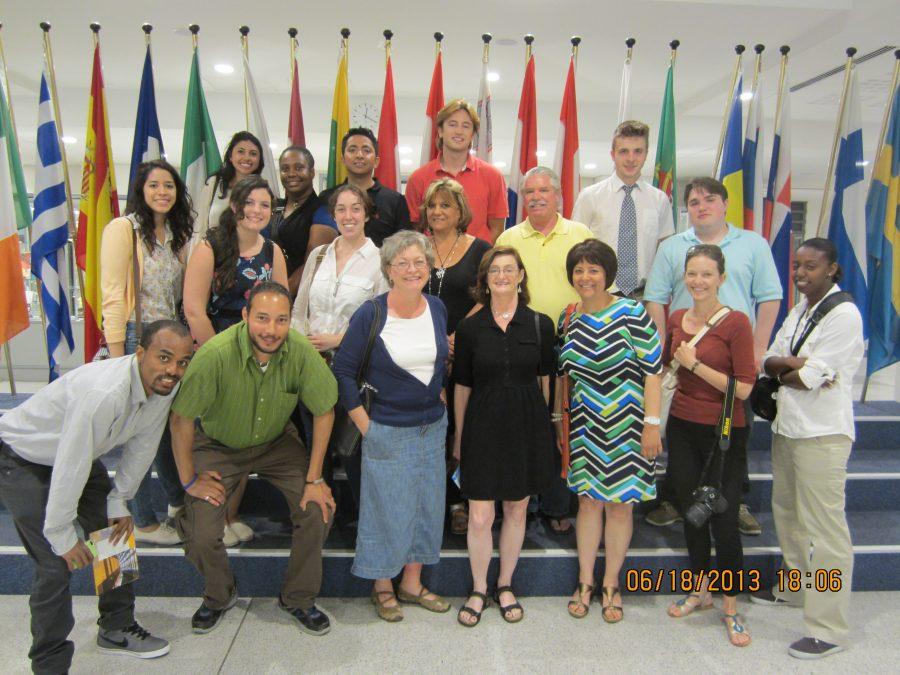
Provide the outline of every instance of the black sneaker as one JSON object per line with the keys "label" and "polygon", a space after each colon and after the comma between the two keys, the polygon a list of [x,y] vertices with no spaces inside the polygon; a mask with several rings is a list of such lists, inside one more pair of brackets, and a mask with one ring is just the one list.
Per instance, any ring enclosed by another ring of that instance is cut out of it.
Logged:
{"label": "black sneaker", "polygon": [[765,588],[750,594],[750,601],[755,604],[773,606],[786,606],[791,604],[790,602],[776,596],[771,588]]}
{"label": "black sneaker", "polygon": [[169,653],[170,645],[166,640],[154,637],[136,622],[124,629],[114,630],[108,630],[100,628],[97,638],[97,645],[99,650],[104,652],[122,654],[144,659],[150,659],[160,657]]}
{"label": "black sneaker", "polygon": [[235,588],[230,599],[225,607],[217,610],[207,607],[204,602],[194,614],[191,621],[192,625],[192,632],[199,634],[204,634],[209,632],[214,629],[221,619],[224,614],[236,604],[237,600],[237,589]]}
{"label": "black sneaker", "polygon": [[327,634],[331,629],[329,617],[314,605],[310,608],[305,610],[297,608],[291,608],[284,604],[283,600],[279,597],[278,602],[279,608],[288,613],[299,622],[299,628],[310,635],[321,636]]}
{"label": "black sneaker", "polygon": [[843,647],[829,643],[810,637],[805,637],[791,644],[787,652],[792,656],[799,659],[810,660],[822,658],[843,651]]}

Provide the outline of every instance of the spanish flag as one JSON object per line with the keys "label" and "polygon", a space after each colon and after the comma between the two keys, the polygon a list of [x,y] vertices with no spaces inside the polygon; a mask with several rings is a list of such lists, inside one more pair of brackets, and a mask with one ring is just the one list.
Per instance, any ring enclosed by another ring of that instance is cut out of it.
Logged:
{"label": "spanish flag", "polygon": [[330,126],[330,134],[327,179],[327,187],[333,187],[342,183],[347,179],[347,173],[341,157],[341,142],[350,127],[349,120],[348,48],[347,39],[342,39],[341,54],[334,90],[332,114]]}
{"label": "spanish flag", "polygon": [[119,210],[109,136],[109,127],[102,72],[99,43],[94,48],[92,78],[88,107],[86,138],[79,217],[75,246],[76,262],[79,268],[84,271],[82,293],[84,304],[85,343],[85,361],[92,361],[100,346],[102,337],[101,315],[100,262],[100,248],[102,231],[106,224],[119,215]]}

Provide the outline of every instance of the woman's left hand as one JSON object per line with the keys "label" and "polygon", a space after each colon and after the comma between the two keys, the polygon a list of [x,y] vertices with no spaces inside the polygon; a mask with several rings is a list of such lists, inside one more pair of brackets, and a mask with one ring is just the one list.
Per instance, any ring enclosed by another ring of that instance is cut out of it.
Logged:
{"label": "woman's left hand", "polygon": [[336,349],[341,344],[342,334],[317,334],[308,336],[308,338],[315,348],[320,352],[332,350]]}
{"label": "woman's left hand", "polygon": [[644,458],[649,460],[653,459],[662,452],[662,444],[659,426],[645,424],[641,436],[641,453]]}
{"label": "woman's left hand", "polygon": [[690,369],[696,361],[696,348],[687,342],[682,342],[675,351],[673,355],[680,365],[688,369]]}

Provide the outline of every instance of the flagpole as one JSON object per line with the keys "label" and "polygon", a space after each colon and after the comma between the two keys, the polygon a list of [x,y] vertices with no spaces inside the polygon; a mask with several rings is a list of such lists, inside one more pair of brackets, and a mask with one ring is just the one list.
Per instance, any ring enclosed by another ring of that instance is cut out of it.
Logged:
{"label": "flagpole", "polygon": [[390,29],[383,30],[383,35],[385,39],[385,67],[387,67],[387,64],[390,59],[393,33]]}
{"label": "flagpole", "polygon": [[774,125],[775,130],[779,130],[781,121],[783,102],[783,92],[786,75],[786,71],[790,47],[786,45],[780,46],[781,59],[776,107]]}
{"label": "flagpole", "polygon": [[525,35],[523,39],[526,45],[525,54],[525,62],[526,67],[532,55],[533,51],[533,43],[535,39],[534,35],[529,33]]}
{"label": "flagpole", "polygon": [[433,34],[433,36],[436,42],[435,47],[435,59],[441,53],[442,49],[442,41],[445,37],[442,32],[438,31]]}
{"label": "flagpole", "polygon": [[295,74],[296,66],[296,51],[298,47],[298,41],[297,39],[298,31],[294,26],[288,29],[290,41],[290,77],[292,83]]}
{"label": "flagpole", "polygon": [[[630,73],[628,71],[632,61],[633,53],[633,48],[636,43],[636,38],[630,37],[625,41],[626,47],[626,55],[622,73],[622,77],[620,85],[620,92],[618,118],[617,123],[622,123],[625,119],[627,112],[628,105],[626,100],[630,89]],[[626,73],[628,73],[628,77],[626,80]]]}
{"label": "flagpole", "polygon": [[753,78],[752,80],[751,91],[755,97],[757,90],[761,71],[762,61],[762,53],[765,49],[765,46],[761,44],[755,44],[754,49],[756,55]]}
{"label": "flagpole", "polygon": [[817,231],[817,236],[823,236],[823,229],[828,209],[828,201],[831,185],[833,179],[836,156],[840,141],[841,125],[846,105],[853,65],[853,58],[857,52],[856,48],[850,47],[845,50],[847,57],[845,65],[843,86],[840,99],[834,137],[827,170],[822,202],[820,210]]}
{"label": "flagpole", "polygon": [[577,66],[579,46],[582,40],[581,36],[571,36],[570,42],[572,46],[571,55],[573,62],[576,73],[577,71]]}
{"label": "flagpole", "polygon": [[733,101],[733,93],[738,80],[742,65],[742,55],[746,48],[741,44],[737,44],[734,49],[737,56],[729,90],[726,99],[725,108],[720,133],[715,160],[712,173],[713,177],[717,175],[723,150],[728,121],[730,114]]}
{"label": "flagpole", "polygon": [[[250,30],[248,26],[243,25],[238,28],[240,35],[242,54],[248,65],[249,63],[249,42],[248,35]],[[250,127],[249,93],[246,72],[244,75],[244,92],[245,114],[245,127],[248,131]]]}

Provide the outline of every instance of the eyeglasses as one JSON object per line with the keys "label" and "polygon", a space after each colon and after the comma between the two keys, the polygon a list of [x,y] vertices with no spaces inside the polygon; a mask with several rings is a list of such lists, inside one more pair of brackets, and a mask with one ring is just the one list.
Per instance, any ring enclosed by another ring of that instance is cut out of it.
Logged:
{"label": "eyeglasses", "polygon": [[517,267],[511,266],[501,268],[497,267],[492,267],[488,269],[488,275],[493,276],[497,276],[501,275],[510,276],[517,274],[519,270]]}
{"label": "eyeglasses", "polygon": [[414,267],[416,269],[420,270],[428,268],[428,263],[426,259],[418,259],[414,261],[402,260],[391,264],[392,267],[404,272],[409,270]]}

